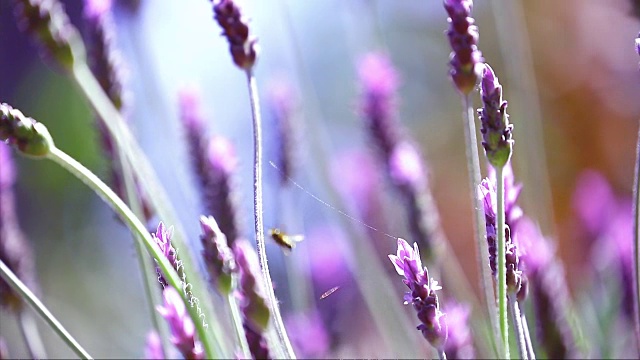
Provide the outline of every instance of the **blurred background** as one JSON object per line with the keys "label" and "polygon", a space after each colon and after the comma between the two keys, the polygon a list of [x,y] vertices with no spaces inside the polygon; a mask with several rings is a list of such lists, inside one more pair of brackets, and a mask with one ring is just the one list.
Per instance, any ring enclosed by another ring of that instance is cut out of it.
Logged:
{"label": "blurred background", "polygon": [[[297,291],[287,286],[286,263],[323,271],[301,276],[311,285],[328,333],[324,348],[307,350],[313,356],[371,357],[385,353],[362,303],[351,269],[350,236],[370,236],[381,255],[395,253],[396,242],[381,233],[409,238],[402,207],[394,190],[376,172],[377,163],[358,111],[358,61],[369,52],[387,53],[400,74],[399,120],[421,148],[445,232],[475,293],[479,291],[460,102],[448,76],[449,44],[444,34],[448,22],[441,1],[248,1],[241,2],[261,49],[256,70],[265,121],[265,225],[307,237],[287,258],[275,244],[268,245],[275,285],[286,318],[292,323]],[[544,234],[557,242],[560,256],[565,264],[570,290],[576,296],[588,288],[588,276],[574,276],[593,266],[593,246],[584,233],[574,191],[585,170],[596,170],[608,185],[613,198],[630,201],[640,105],[640,85],[634,41],[640,29],[637,2],[627,0],[475,1],[473,13],[480,31],[479,48],[500,79],[515,130],[514,170],[517,181],[524,183],[520,203],[526,214],[539,224]],[[227,44],[213,18],[208,0],[162,1],[114,0],[113,13],[126,79],[130,125],[168,192],[196,254],[200,251],[198,217],[203,211],[179,119],[178,94],[183,88],[198,89],[210,134],[224,135],[235,145],[240,167],[236,177],[242,232],[252,241],[252,144],[250,111],[245,75],[232,65]],[[19,222],[34,248],[42,300],[95,357],[141,357],[150,323],[131,236],[99,198],[54,163],[15,156],[18,170],[16,193]],[[42,60],[30,36],[18,30],[10,1],[0,1],[0,99],[47,125],[59,147],[104,178],[109,174],[97,140],[92,111],[78,89],[55,64]],[[271,94],[281,86],[290,86],[296,128],[295,163],[292,178],[306,190],[290,185],[284,193],[279,188],[279,171],[267,163],[277,158],[278,140]],[[373,188],[384,214],[373,231],[338,212],[367,221],[357,202],[365,183]],[[14,357],[27,357],[13,315],[0,309],[0,330]],[[67,357],[73,355],[45,325],[40,326],[51,357]],[[83,30],[82,1],[63,1],[74,25]],[[402,306],[401,278],[393,276],[398,305]],[[341,287],[327,299],[318,300],[322,293],[335,286]],[[394,274],[391,264],[381,257],[386,273]],[[402,310],[416,323],[409,306]],[[332,205],[323,204],[308,193]]]}

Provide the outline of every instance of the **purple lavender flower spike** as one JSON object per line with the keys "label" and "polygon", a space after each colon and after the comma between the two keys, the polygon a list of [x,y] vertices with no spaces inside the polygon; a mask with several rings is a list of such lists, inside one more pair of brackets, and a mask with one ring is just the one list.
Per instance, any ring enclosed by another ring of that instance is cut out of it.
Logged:
{"label": "purple lavender flower spike", "polygon": [[[38,288],[35,273],[35,263],[31,247],[19,225],[16,212],[13,188],[16,175],[10,147],[0,141],[0,258],[28,287],[37,292]],[[21,309],[23,305],[22,299],[4,280],[0,279],[0,305],[5,306],[10,310],[17,311]]]}
{"label": "purple lavender flower spike", "polygon": [[536,330],[538,341],[548,357],[558,359],[581,358],[575,339],[566,315],[570,307],[569,293],[564,270],[561,262],[555,258],[555,249],[552,243],[541,235],[539,228],[529,218],[524,217],[519,226],[515,238],[519,246],[530,247],[531,251],[527,251],[526,262],[527,282],[531,292],[531,298],[533,303],[536,322]]}
{"label": "purple lavender flower spike", "polygon": [[279,81],[270,86],[269,98],[277,129],[278,146],[277,163],[280,170],[280,184],[283,186],[288,184],[288,178],[292,177],[295,153],[295,138],[298,130],[293,117],[295,102],[293,91],[289,83],[282,80]]}
{"label": "purple lavender flower spike", "polygon": [[179,94],[180,117],[184,127],[191,160],[192,168],[198,180],[206,212],[214,217],[230,245],[239,237],[236,200],[233,188],[233,178],[237,165],[237,160],[233,146],[229,140],[220,136],[214,136],[210,139],[206,140],[206,122],[200,110],[200,102],[198,94],[193,89],[184,89]]}
{"label": "purple lavender flower spike", "polygon": [[77,58],[85,57],[85,54],[77,30],[71,23],[66,13],[62,4],[57,0],[15,0],[15,13],[19,27],[25,31],[30,33],[39,41],[44,57],[52,57],[67,70],[71,70]]}
{"label": "purple lavender flower spike", "polygon": [[[521,209],[517,202],[522,188],[522,183],[515,183],[515,178],[510,160],[503,168],[505,200],[505,223],[508,225],[512,232],[516,232],[516,227],[518,222],[524,215],[522,208]],[[496,173],[494,167],[489,167],[488,171],[489,173],[489,178],[496,184]]]}
{"label": "purple lavender flower spike", "polygon": [[145,348],[145,358],[151,360],[157,360],[166,358],[162,347],[161,339],[157,332],[153,331],[150,331],[147,336]]}
{"label": "purple lavender flower spike", "polygon": [[473,4],[473,0],[444,0],[444,7],[448,14],[449,29],[445,32],[449,40],[453,51],[450,56],[450,75],[457,88],[463,95],[467,95],[474,89],[479,77],[480,64],[484,61],[480,52],[477,47],[479,35],[477,26],[473,25],[475,21],[471,16]]}
{"label": "purple lavender flower spike", "polygon": [[195,326],[189,316],[185,305],[178,291],[172,287],[166,287],[163,292],[164,306],[158,306],[157,310],[167,321],[171,335],[170,341],[180,352],[186,359],[204,359],[204,351],[200,342],[196,339]]}
{"label": "purple lavender flower spike", "polygon": [[361,85],[362,101],[360,108],[361,115],[366,121],[372,136],[383,157],[387,159],[400,139],[400,136],[396,119],[396,94],[399,82],[398,76],[389,59],[385,54],[372,53],[365,56],[359,63],[358,70]]}
{"label": "purple lavender flower spike", "polygon": [[[497,226],[496,222],[497,218],[496,213],[497,206],[496,187],[495,182],[486,177],[478,187],[478,195],[483,203],[486,225],[486,239],[488,244],[489,258],[489,262],[494,278],[497,278]],[[507,294],[517,294],[521,289],[524,277],[522,270],[523,264],[520,260],[521,253],[516,244],[512,241],[510,228],[506,225],[505,230],[506,262],[507,270]]]}
{"label": "purple lavender flower spike", "polygon": [[511,157],[513,144],[512,135],[513,125],[509,123],[508,116],[506,112],[507,102],[502,100],[502,87],[490,66],[486,63],[482,71],[481,92],[483,108],[478,110],[482,126],[481,131],[483,138],[483,146],[485,150],[488,161],[493,167],[500,168],[504,167]]}
{"label": "purple lavender flower spike", "polygon": [[[171,241],[171,235],[173,231],[172,227],[167,230],[163,222],[160,222],[155,233],[152,233],[152,237],[156,244],[159,248],[165,257],[167,258],[174,269],[178,270],[177,261],[178,261],[176,249],[172,246]],[[168,284],[160,268],[156,266],[156,271],[158,275],[158,279],[163,288],[166,288]]]}
{"label": "purple lavender flower spike", "polygon": [[215,220],[212,216],[206,217],[201,215],[200,222],[202,231],[201,240],[203,247],[203,257],[209,273],[211,283],[215,289],[226,295],[231,291],[232,279],[231,274],[235,269],[235,262],[233,258],[233,254],[227,243],[226,236],[222,233]]}
{"label": "purple lavender flower spike", "polygon": [[396,145],[393,150],[389,159],[389,171],[391,179],[397,186],[404,187],[408,187],[418,189],[426,187],[426,172],[422,164],[423,160],[417,150],[416,146],[407,141],[403,141]]}
{"label": "purple lavender flower spike", "polygon": [[404,294],[405,304],[411,303],[416,311],[418,318],[422,323],[416,328],[421,331],[424,338],[434,347],[440,351],[442,351],[447,340],[448,332],[446,317],[440,310],[436,291],[442,289],[435,280],[429,278],[427,268],[422,266],[418,247],[415,242],[412,249],[404,239],[398,239],[398,247],[396,255],[388,255],[398,274],[404,277],[403,281],[410,291]]}
{"label": "purple lavender flower spike", "polygon": [[243,316],[243,325],[250,350],[255,359],[263,359],[270,358],[266,341],[263,334],[267,327],[270,317],[269,307],[267,306],[261,281],[257,274],[259,274],[259,267],[257,255],[252,246],[245,239],[239,239],[233,245],[233,251],[236,261],[239,280],[239,286],[237,294],[241,311]]}
{"label": "purple lavender flower spike", "polygon": [[214,18],[223,29],[223,34],[227,39],[230,46],[230,50],[234,63],[240,68],[244,70],[251,70],[255,63],[257,57],[256,42],[258,40],[249,37],[249,28],[246,22],[243,18],[240,10],[233,0],[221,0],[213,5]]}
{"label": "purple lavender flower spike", "polygon": [[473,342],[472,335],[469,324],[469,319],[470,311],[469,307],[461,304],[448,305],[446,309],[446,315],[448,330],[448,337],[444,347],[446,355],[448,359],[472,359],[476,358],[473,346]]}

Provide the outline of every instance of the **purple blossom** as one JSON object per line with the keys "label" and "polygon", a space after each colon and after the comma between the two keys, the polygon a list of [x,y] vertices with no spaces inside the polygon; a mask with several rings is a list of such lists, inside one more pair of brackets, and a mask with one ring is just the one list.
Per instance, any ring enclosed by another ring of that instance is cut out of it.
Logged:
{"label": "purple blossom", "polygon": [[453,305],[449,304],[446,309],[446,317],[448,329],[448,336],[444,348],[446,355],[448,359],[472,359],[476,358],[473,346],[473,340],[469,322],[470,311],[469,306],[454,303]]}
{"label": "purple blossom", "polygon": [[[31,246],[21,229],[17,218],[15,198],[13,187],[16,175],[10,147],[0,141],[0,258],[28,287],[37,292],[38,288],[35,273],[35,263]],[[21,310],[23,305],[22,298],[0,277],[0,305],[5,306],[10,310],[15,311]]]}
{"label": "purple blossom", "polygon": [[324,325],[321,317],[317,310],[313,310],[312,312],[303,314],[297,314],[288,318],[286,322],[286,326],[290,335],[292,343],[296,350],[296,354],[303,358],[317,358],[326,357],[329,350],[330,342],[329,335]]}
{"label": "purple blossom", "polygon": [[490,66],[486,63],[482,71],[481,92],[483,108],[478,110],[482,127],[481,132],[483,136],[483,140],[482,144],[485,150],[488,161],[493,167],[502,168],[509,160],[511,156],[513,143],[512,136],[513,125],[509,124],[508,115],[506,112],[507,102],[502,100],[502,87]]}
{"label": "purple blossom", "polygon": [[160,337],[156,331],[150,331],[147,336],[145,348],[145,358],[151,360],[157,360],[166,358],[162,347],[162,343]]}
{"label": "purple blossom", "polygon": [[[512,168],[511,161],[508,161],[503,168],[504,187],[505,199],[505,223],[508,225],[512,232],[516,232],[516,227],[518,222],[524,215],[523,211],[517,203],[522,187],[521,183],[515,183],[515,179]],[[489,176],[495,184],[497,183],[496,176],[496,172],[493,167],[488,168]]]}
{"label": "purple blossom", "polygon": [[222,233],[213,217],[200,216],[200,222],[202,231],[201,240],[203,247],[203,257],[208,270],[211,282],[214,288],[224,294],[228,294],[231,290],[232,282],[231,274],[235,269],[235,262],[233,258],[233,254],[227,243],[226,236]]}
{"label": "purple blossom", "polygon": [[468,94],[474,89],[479,77],[480,64],[484,61],[480,52],[477,47],[479,35],[477,26],[473,25],[475,21],[471,16],[473,4],[473,0],[444,0],[444,6],[449,16],[448,20],[449,24],[449,28],[446,32],[453,51],[450,56],[450,75],[458,90],[464,95]]}
{"label": "purple blossom", "polygon": [[399,83],[398,76],[389,59],[386,55],[375,53],[369,53],[359,62],[358,69],[361,91],[361,99],[360,110],[361,116],[365,119],[371,135],[384,158],[388,158],[400,139],[399,129],[395,119],[396,113],[396,94]]}
{"label": "purple blossom", "polygon": [[421,323],[417,328],[429,342],[433,346],[437,349],[443,349],[448,336],[446,317],[440,310],[436,291],[442,289],[435,280],[429,278],[427,268],[422,266],[418,247],[415,242],[412,249],[404,239],[398,239],[398,247],[396,255],[388,255],[398,274],[404,277],[403,281],[409,290],[404,296],[405,304],[412,304]]}
{"label": "purple blossom", "polygon": [[[178,270],[178,262],[176,249],[172,246],[171,241],[171,236],[173,232],[173,226],[167,230],[163,222],[160,222],[157,228],[156,232],[151,234],[154,241],[159,248],[163,255],[167,258],[174,269]],[[167,282],[160,268],[156,265],[156,271],[158,275],[158,279],[163,288],[167,288]]]}
{"label": "purple blossom", "polygon": [[288,184],[288,178],[292,177],[295,153],[295,138],[298,130],[294,120],[293,114],[295,102],[293,91],[289,83],[283,80],[279,80],[271,85],[269,89],[269,99],[276,123],[278,143],[277,156],[276,156],[278,168],[280,169],[280,184],[283,186]]}
{"label": "purple blossom", "polygon": [[242,19],[242,15],[240,10],[233,0],[221,0],[213,5],[214,17],[218,23],[223,29],[223,34],[228,40],[232,57],[235,64],[240,68],[246,70],[251,70],[257,58],[256,41],[258,40],[249,37],[249,28],[246,21]]}
{"label": "purple blossom", "polygon": [[578,177],[575,187],[572,199],[572,206],[578,217],[581,223],[581,227],[587,230],[588,234],[591,238],[595,238],[604,232],[609,223],[610,215],[615,211],[617,200],[608,182],[604,176],[595,170],[584,170]]}
{"label": "purple blossom", "polygon": [[397,186],[405,186],[415,188],[422,188],[426,185],[425,170],[422,164],[422,159],[414,144],[404,141],[395,146],[391,154],[389,161],[389,171],[391,179]]}
{"label": "purple blossom", "polygon": [[[496,186],[494,181],[486,177],[478,186],[478,195],[482,201],[485,214],[486,228],[486,239],[488,244],[489,258],[489,262],[494,278],[497,278],[497,233],[498,229],[496,212],[497,208]],[[511,231],[507,224],[505,227],[506,265],[507,291],[510,294],[518,293],[521,289],[525,280],[522,270],[523,264],[520,260],[521,252],[511,238]]]}
{"label": "purple blossom", "polygon": [[170,341],[180,352],[186,359],[204,359],[204,352],[202,346],[198,340],[196,340],[195,326],[190,318],[183,300],[177,290],[172,287],[168,286],[163,291],[164,306],[158,306],[157,310],[166,320],[169,326],[171,336]]}

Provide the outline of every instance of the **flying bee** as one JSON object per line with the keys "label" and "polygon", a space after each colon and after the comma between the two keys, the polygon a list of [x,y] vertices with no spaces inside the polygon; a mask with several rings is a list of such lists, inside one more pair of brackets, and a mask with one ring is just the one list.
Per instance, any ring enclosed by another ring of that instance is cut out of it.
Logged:
{"label": "flying bee", "polygon": [[269,229],[269,234],[276,244],[283,248],[287,254],[295,247],[296,243],[302,241],[305,237],[301,235],[288,235],[284,233],[284,232],[277,228]]}

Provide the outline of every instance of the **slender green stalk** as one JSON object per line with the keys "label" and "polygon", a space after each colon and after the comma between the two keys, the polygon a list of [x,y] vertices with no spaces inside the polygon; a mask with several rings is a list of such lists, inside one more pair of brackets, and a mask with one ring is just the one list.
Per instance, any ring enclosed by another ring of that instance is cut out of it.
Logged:
{"label": "slender green stalk", "polygon": [[536,360],[536,357],[534,352],[530,334],[529,331],[528,325],[525,313],[521,310],[521,319],[527,350],[527,352],[529,360]]}
{"label": "slender green stalk", "polygon": [[241,350],[243,359],[251,359],[252,357],[246,337],[246,334],[244,330],[242,318],[237,300],[232,291],[228,296],[228,300],[231,312],[232,322],[236,330],[237,339]]}
{"label": "slender green stalk", "polygon": [[521,314],[517,300],[514,294],[508,297],[509,302],[509,306],[517,337],[517,343],[519,351],[520,359],[529,360],[529,354],[526,341],[523,327]]}
{"label": "slender green stalk", "polygon": [[[169,351],[169,347],[164,334],[160,313],[156,311],[155,304],[161,303],[161,298],[158,290],[158,283],[154,265],[147,253],[143,250],[142,239],[138,238],[134,242],[135,247],[141,274],[150,317],[153,327],[160,336],[163,353],[168,355]],[[131,164],[125,161],[123,152],[119,150],[118,165],[121,167],[124,186],[128,203],[135,215],[141,218],[143,211],[141,208],[140,201],[135,188],[135,185],[131,171]],[[139,237],[134,232],[133,236]]]}
{"label": "slender green stalk", "polygon": [[142,240],[142,244],[157,262],[168,283],[173,287],[179,291],[195,327],[205,352],[207,358],[219,357],[219,355],[215,350],[212,343],[207,335],[207,330],[203,322],[200,317],[197,306],[191,306],[191,298],[183,289],[179,275],[174,269],[167,258],[161,253],[159,248],[155,244],[149,232],[141,222],[120,198],[105,184],[94,174],[74,159],[59,149],[53,147],[47,157],[61,166],[71,173],[83,182],[101,197],[113,210],[117,212],[125,223],[134,234],[137,241]]}
{"label": "slender green stalk", "polygon": [[469,94],[462,96],[463,116],[467,166],[469,174],[469,184],[474,216],[473,226],[477,248],[476,256],[478,261],[481,287],[487,307],[492,331],[493,348],[496,353],[499,346],[496,340],[501,338],[497,318],[495,298],[493,292],[492,278],[489,271],[490,267],[488,261],[488,246],[484,234],[486,226],[482,202],[477,195],[477,188],[481,181],[481,175],[474,112]]}
{"label": "slender green stalk", "polygon": [[[157,177],[146,156],[129,130],[119,111],[114,106],[99,84],[95,77],[85,62],[79,62],[74,65],[71,76],[99,116],[103,118],[109,132],[126,160],[132,165],[131,169],[137,179],[148,194],[154,194],[148,198],[160,218],[174,226],[174,233],[172,239],[173,246],[179,249],[189,249],[184,239],[184,232],[170,206],[165,190],[158,184]],[[208,332],[209,342],[213,342],[218,353],[223,357],[231,357],[231,351],[226,347],[225,334],[220,328],[221,323],[217,318],[217,314],[212,310],[213,298],[209,297],[207,293],[203,292],[199,296],[201,309],[213,331]],[[195,289],[206,289],[207,285],[196,271],[197,267],[193,262],[187,251],[182,251],[179,259],[183,262],[185,274]]]}
{"label": "slender green stalk", "polygon": [[640,129],[639,129],[637,146],[636,147],[636,160],[634,174],[634,185],[633,190],[634,196],[633,205],[634,229],[633,233],[635,269],[635,286],[634,317],[636,341],[638,355],[640,355]]}
{"label": "slender green stalk", "polygon": [[250,99],[253,122],[254,148],[254,210],[256,239],[257,247],[264,284],[269,300],[270,310],[273,317],[275,328],[284,351],[288,358],[295,359],[295,354],[288,337],[275,295],[268,266],[266,251],[264,234],[263,213],[262,174],[262,140],[261,117],[257,84],[251,70],[247,70],[246,73],[249,90]]}
{"label": "slender green stalk", "polygon": [[506,275],[506,255],[505,222],[504,195],[504,180],[503,167],[496,168],[497,194],[497,219],[496,223],[497,229],[497,270],[498,276],[497,280],[498,294],[498,314],[503,350],[502,354],[505,359],[509,359],[508,325],[507,310]]}
{"label": "slender green stalk", "polygon": [[36,359],[44,359],[48,358],[47,354],[34,318],[31,313],[28,312],[24,309],[20,309],[16,315],[18,319],[20,330],[31,358]]}
{"label": "slender green stalk", "polygon": [[0,260],[0,277],[8,283],[14,291],[34,309],[48,324],[73,351],[82,359],[93,359],[62,325],[26,285],[16,276],[2,260]]}

